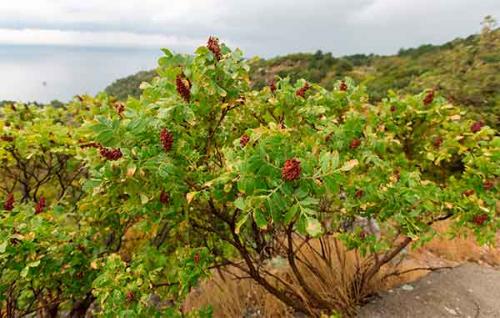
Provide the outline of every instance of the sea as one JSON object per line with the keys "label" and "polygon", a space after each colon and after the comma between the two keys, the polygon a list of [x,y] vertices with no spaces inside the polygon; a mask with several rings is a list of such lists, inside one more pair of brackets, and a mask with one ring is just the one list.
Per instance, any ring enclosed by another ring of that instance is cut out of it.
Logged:
{"label": "sea", "polygon": [[142,70],[149,70],[155,68],[158,59],[163,53],[158,49],[110,48],[90,47],[44,46],[20,45],[0,45],[0,101],[4,100],[30,102],[48,103],[54,100],[66,102],[76,95],[83,94],[89,94],[94,95],[103,90],[115,80],[135,73]]}

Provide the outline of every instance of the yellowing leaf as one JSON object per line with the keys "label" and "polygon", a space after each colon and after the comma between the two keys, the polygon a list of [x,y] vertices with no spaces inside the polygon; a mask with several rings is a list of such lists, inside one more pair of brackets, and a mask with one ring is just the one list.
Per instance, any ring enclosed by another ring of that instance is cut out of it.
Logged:
{"label": "yellowing leaf", "polygon": [[191,203],[195,196],[196,196],[197,192],[190,192],[186,194],[186,199],[189,205],[190,202]]}
{"label": "yellowing leaf", "polygon": [[307,221],[306,230],[308,234],[314,237],[315,237],[321,234],[322,232],[322,228],[321,224],[317,219],[313,218],[308,218]]}
{"label": "yellowing leaf", "polygon": [[126,175],[128,176],[126,177],[130,177],[134,176],[135,173],[137,168],[135,165],[132,165],[128,167]]}
{"label": "yellowing leaf", "polygon": [[91,262],[90,267],[93,269],[98,269],[98,265],[96,260],[95,260]]}
{"label": "yellowing leaf", "polygon": [[348,161],[339,169],[342,171],[349,171],[353,169],[353,168],[359,164],[359,163],[357,159],[353,159]]}
{"label": "yellowing leaf", "polygon": [[247,221],[250,214],[251,213],[246,213],[236,224],[235,229],[235,233],[238,234],[240,233],[240,229],[243,224]]}
{"label": "yellowing leaf", "polygon": [[149,202],[149,198],[145,195],[144,194],[140,194],[141,203],[144,204],[145,204]]}

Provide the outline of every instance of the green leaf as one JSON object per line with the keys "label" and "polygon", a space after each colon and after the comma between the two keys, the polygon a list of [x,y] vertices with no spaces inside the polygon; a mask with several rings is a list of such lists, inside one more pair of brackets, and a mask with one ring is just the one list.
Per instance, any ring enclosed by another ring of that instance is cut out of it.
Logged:
{"label": "green leaf", "polygon": [[240,230],[241,228],[248,219],[248,218],[250,214],[251,213],[247,213],[241,217],[237,222],[235,226],[235,233],[238,234],[240,233]]}
{"label": "green leaf", "polygon": [[285,224],[289,224],[294,218],[296,215],[298,211],[299,206],[296,204],[292,206],[285,215],[284,220]]}
{"label": "green leaf", "polygon": [[318,204],[319,203],[319,199],[311,197],[308,197],[301,201],[300,200],[300,204],[303,206],[313,206]]}
{"label": "green leaf", "polygon": [[239,209],[243,211],[245,211],[246,206],[245,201],[242,197],[237,198],[234,202],[234,205]]}
{"label": "green leaf", "polygon": [[6,250],[7,245],[7,241],[4,241],[4,242],[0,244],[0,253],[4,253]]}
{"label": "green leaf", "polygon": [[255,209],[253,215],[254,213],[254,219],[256,223],[259,228],[263,229],[267,228],[267,221],[263,212],[261,209]]}
{"label": "green leaf", "polygon": [[163,48],[160,50],[164,53],[165,57],[169,57],[168,58],[173,56],[173,53],[169,50],[165,48]]}

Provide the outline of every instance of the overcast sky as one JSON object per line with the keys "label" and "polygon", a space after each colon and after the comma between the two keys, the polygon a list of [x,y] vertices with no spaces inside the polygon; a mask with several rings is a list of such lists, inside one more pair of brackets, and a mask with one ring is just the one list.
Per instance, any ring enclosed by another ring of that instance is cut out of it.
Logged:
{"label": "overcast sky", "polygon": [[480,30],[480,21],[487,15],[500,16],[500,0],[277,0],[40,0],[0,0],[0,44],[28,44],[151,48],[168,47],[177,51],[188,52],[205,41],[208,35],[216,35],[228,44],[242,48],[247,55],[271,56],[296,51],[312,51],[319,49],[332,52],[336,55],[356,53],[393,53],[402,47],[409,47],[426,43],[441,43],[459,36],[465,36]]}

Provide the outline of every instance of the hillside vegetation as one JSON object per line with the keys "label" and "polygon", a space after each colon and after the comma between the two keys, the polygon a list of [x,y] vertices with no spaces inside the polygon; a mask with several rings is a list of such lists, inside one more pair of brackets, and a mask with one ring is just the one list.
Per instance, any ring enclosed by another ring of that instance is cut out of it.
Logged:
{"label": "hillside vegetation", "polygon": [[[414,94],[433,87],[455,104],[466,106],[469,110],[472,117],[483,120],[493,127],[498,127],[500,108],[500,97],[499,93],[500,83],[500,29],[496,28],[494,20],[487,17],[483,23],[483,31],[479,34],[470,36],[464,39],[457,39],[442,45],[423,45],[417,48],[401,49],[398,54],[389,56],[359,54],[341,57],[335,57],[330,53],[319,51],[315,53],[297,53],[265,60],[256,58],[250,60],[250,75],[253,87],[260,89],[277,77],[289,77],[292,83],[301,78],[331,89],[336,81],[350,76],[358,83],[367,86],[372,102],[380,101],[390,88],[400,94]],[[140,95],[140,82],[151,80],[155,75],[155,70],[140,72],[136,74],[116,81],[106,88],[106,92],[123,100],[130,95],[136,97]]]}

